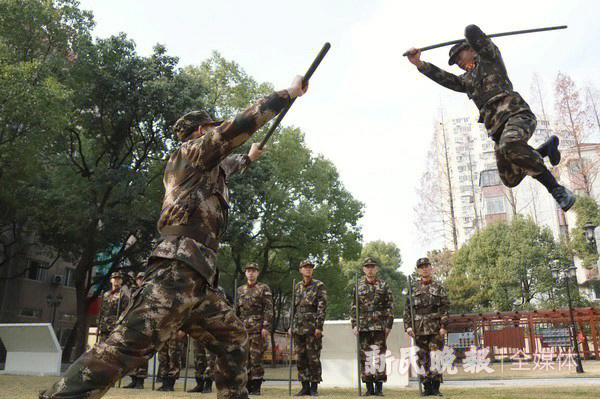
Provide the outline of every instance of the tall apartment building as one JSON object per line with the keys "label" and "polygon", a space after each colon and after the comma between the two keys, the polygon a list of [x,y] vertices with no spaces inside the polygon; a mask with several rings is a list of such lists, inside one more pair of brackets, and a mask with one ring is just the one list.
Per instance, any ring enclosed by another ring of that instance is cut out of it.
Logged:
{"label": "tall apartment building", "polygon": [[[498,220],[510,221],[517,214],[529,215],[538,225],[549,227],[556,239],[563,239],[570,229],[575,226],[576,216],[573,212],[564,213],[544,187],[532,178],[525,178],[519,186],[510,190],[501,184],[494,156],[494,143],[488,136],[483,125],[477,122],[477,116],[469,116],[453,117],[446,124],[446,133],[449,138],[450,161],[454,197],[459,205],[455,207],[457,216],[458,238],[459,245],[463,244],[477,228]],[[579,162],[573,143],[562,140],[560,148],[562,153],[562,163],[557,167],[551,169],[559,181],[574,192],[581,192],[583,184],[578,174]],[[600,292],[599,288],[588,287],[588,283],[598,279],[598,270],[588,270],[578,265],[578,281],[590,299],[600,299]],[[538,119],[537,129],[529,143],[535,148],[553,133],[550,121]],[[592,143],[581,146],[581,156],[600,169],[600,143]],[[591,186],[592,195],[597,198],[600,194],[600,180],[594,177]]]}

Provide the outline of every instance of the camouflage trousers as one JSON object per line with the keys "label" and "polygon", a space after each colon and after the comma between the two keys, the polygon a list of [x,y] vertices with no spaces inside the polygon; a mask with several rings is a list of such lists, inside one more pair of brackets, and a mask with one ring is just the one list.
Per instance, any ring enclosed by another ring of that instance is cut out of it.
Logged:
{"label": "camouflage trousers", "polygon": [[248,380],[254,380],[263,379],[264,373],[263,357],[266,350],[266,344],[265,340],[260,333],[253,333],[248,335],[248,342],[249,346],[247,367],[248,371]]}
{"label": "camouflage trousers", "polygon": [[387,348],[385,331],[365,331],[359,333],[360,345],[360,356],[361,378],[363,382],[383,382],[387,381],[386,366],[385,357],[382,357],[386,354]]}
{"label": "camouflage trousers", "polygon": [[322,348],[322,338],[317,338],[312,334],[294,334],[294,341],[296,346],[298,378],[301,381],[313,382],[318,383],[322,381],[321,374],[322,374],[320,358],[320,352]]}
{"label": "camouflage trousers", "polygon": [[133,296],[129,306],[122,315],[115,329],[104,343],[92,347],[67,369],[60,379],[48,390],[40,393],[40,398],[101,398],[114,383],[124,375],[146,362],[149,356],[177,331],[182,330],[194,338],[200,338],[205,331],[210,331],[210,339],[205,344],[212,352],[217,354],[217,366],[215,372],[215,380],[219,399],[245,399],[249,396],[246,387],[246,352],[247,338],[245,329],[229,304],[213,289],[207,286],[205,279],[196,271],[183,262],[166,259],[152,259],[149,265],[143,285]]}
{"label": "camouflage trousers", "polygon": [[148,374],[148,361],[146,360],[143,364],[133,371],[134,372],[129,375],[132,377],[142,378],[146,378]]}
{"label": "camouflage trousers", "polygon": [[495,153],[499,176],[505,186],[510,188],[515,187],[521,182],[526,175],[536,176],[547,169],[541,156],[535,149],[528,145],[528,141],[534,133],[537,123],[535,116],[531,112],[525,111],[510,117],[505,124],[503,130],[494,137],[495,145]]}
{"label": "camouflage trousers", "polygon": [[195,378],[213,378],[214,368],[216,356],[205,348],[200,341],[194,339],[194,350]]}
{"label": "camouflage trousers", "polygon": [[173,378],[178,379],[180,375],[181,365],[181,360],[183,343],[177,339],[176,332],[172,337],[168,339],[158,353],[159,366],[158,377],[163,378]]}
{"label": "camouflage trousers", "polygon": [[415,341],[418,348],[417,355],[417,365],[424,370],[425,374],[423,377],[423,382],[436,381],[442,382],[442,375],[437,371],[431,371],[431,351],[443,350],[444,345],[443,338],[438,334],[433,334],[431,335],[417,335]]}

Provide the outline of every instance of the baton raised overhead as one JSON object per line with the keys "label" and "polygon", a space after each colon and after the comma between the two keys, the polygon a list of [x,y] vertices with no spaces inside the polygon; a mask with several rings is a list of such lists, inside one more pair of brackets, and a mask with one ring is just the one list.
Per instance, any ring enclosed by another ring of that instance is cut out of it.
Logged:
{"label": "baton raised overhead", "polygon": [[[331,46],[329,42],[326,42],[306,73],[303,77],[303,85],[306,86],[309,80],[329,50]],[[293,104],[295,100],[295,97],[286,108],[280,113],[259,145],[259,149],[262,150],[264,146],[277,127],[281,121]]]}
{"label": "baton raised overhead", "polygon": [[[498,33],[487,35],[488,38],[507,36],[514,35],[531,33],[538,32],[554,30],[565,29],[568,27],[564,24],[563,26],[559,26],[540,28],[508,32]],[[421,52],[437,48],[451,45],[461,43],[466,41],[466,39],[460,39],[456,40],[450,41],[424,47],[419,49]],[[404,57],[410,55],[408,51],[403,54]]]}

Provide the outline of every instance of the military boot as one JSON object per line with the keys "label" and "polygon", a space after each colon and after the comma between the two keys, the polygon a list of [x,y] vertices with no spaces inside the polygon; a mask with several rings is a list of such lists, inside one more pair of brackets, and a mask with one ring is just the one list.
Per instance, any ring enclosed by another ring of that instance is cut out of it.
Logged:
{"label": "military boot", "polygon": [[261,392],[262,379],[258,379],[256,380],[252,380],[253,382],[252,387],[252,391],[249,391],[249,394],[252,395],[259,395],[261,394],[260,390]]}
{"label": "military boot", "polygon": [[190,393],[199,393],[203,392],[204,384],[204,378],[202,377],[195,377],[195,378],[197,385],[192,389],[187,391]]}
{"label": "military boot", "polygon": [[546,140],[536,151],[543,157],[548,157],[550,162],[553,167],[559,164],[561,159],[561,154],[558,148],[559,146],[559,139],[557,136],[553,135]]}
{"label": "military boot", "polygon": [[212,393],[212,389],[213,379],[209,377],[210,378],[206,378],[205,381],[204,387],[202,393]]}
{"label": "military boot", "polygon": [[316,382],[312,382],[310,386],[310,396],[319,396],[318,391],[318,383]]}
{"label": "military boot", "polygon": [[163,381],[163,385],[156,390],[159,391],[163,391],[165,392],[170,391],[174,391],[175,378],[169,377],[163,377],[162,380]]}
{"label": "military boot", "polygon": [[432,394],[432,383],[429,381],[425,381],[427,382],[423,382],[423,390],[421,394],[421,396],[431,396]]}
{"label": "military boot", "polygon": [[566,188],[559,185],[554,188],[550,192],[553,197],[562,209],[565,213],[572,207],[575,202],[576,198],[572,192]]}
{"label": "military boot", "polygon": [[442,383],[438,380],[432,382],[432,391],[431,395],[434,396],[443,396],[443,394],[439,391],[440,383]]}
{"label": "military boot", "polygon": [[138,378],[135,376],[131,376],[132,382],[129,384],[125,386],[123,386],[123,389],[135,389],[138,384]]}
{"label": "military boot", "polygon": [[375,383],[375,387],[376,387],[375,391],[375,395],[378,396],[384,396],[383,392],[382,391],[383,382],[379,381]]}
{"label": "military boot", "polygon": [[302,389],[294,396],[307,396],[311,394],[310,386],[310,382],[306,381],[302,381]]}
{"label": "military boot", "polygon": [[137,385],[133,388],[138,389],[144,389],[144,382],[145,378],[143,377],[138,377],[137,380]]}
{"label": "military boot", "polygon": [[366,391],[364,396],[374,396],[375,394],[375,390],[373,382],[367,382],[365,383],[366,387]]}

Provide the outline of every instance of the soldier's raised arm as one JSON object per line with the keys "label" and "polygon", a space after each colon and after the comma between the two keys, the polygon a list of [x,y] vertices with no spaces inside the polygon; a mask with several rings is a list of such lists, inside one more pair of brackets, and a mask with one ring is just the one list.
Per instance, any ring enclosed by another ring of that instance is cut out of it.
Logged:
{"label": "soldier's raised arm", "polygon": [[408,60],[414,65],[415,65],[420,72],[435,82],[449,89],[459,92],[466,92],[466,87],[462,78],[462,77],[453,74],[445,71],[430,63],[420,60],[421,50],[414,48],[408,49]]}
{"label": "soldier's raised arm", "polygon": [[250,138],[258,129],[288,106],[291,100],[305,93],[301,77],[297,75],[289,89],[277,91],[260,99],[241,113],[215,127],[211,126],[201,127],[206,132],[200,137],[191,139],[183,143],[181,149],[183,153],[190,161],[193,167],[205,170],[212,169],[224,159],[236,148],[240,146]]}
{"label": "soldier's raised arm", "polygon": [[493,42],[487,36],[477,25],[472,24],[465,27],[465,37],[467,42],[473,49],[477,53],[481,56],[489,58],[493,58],[499,51]]}

